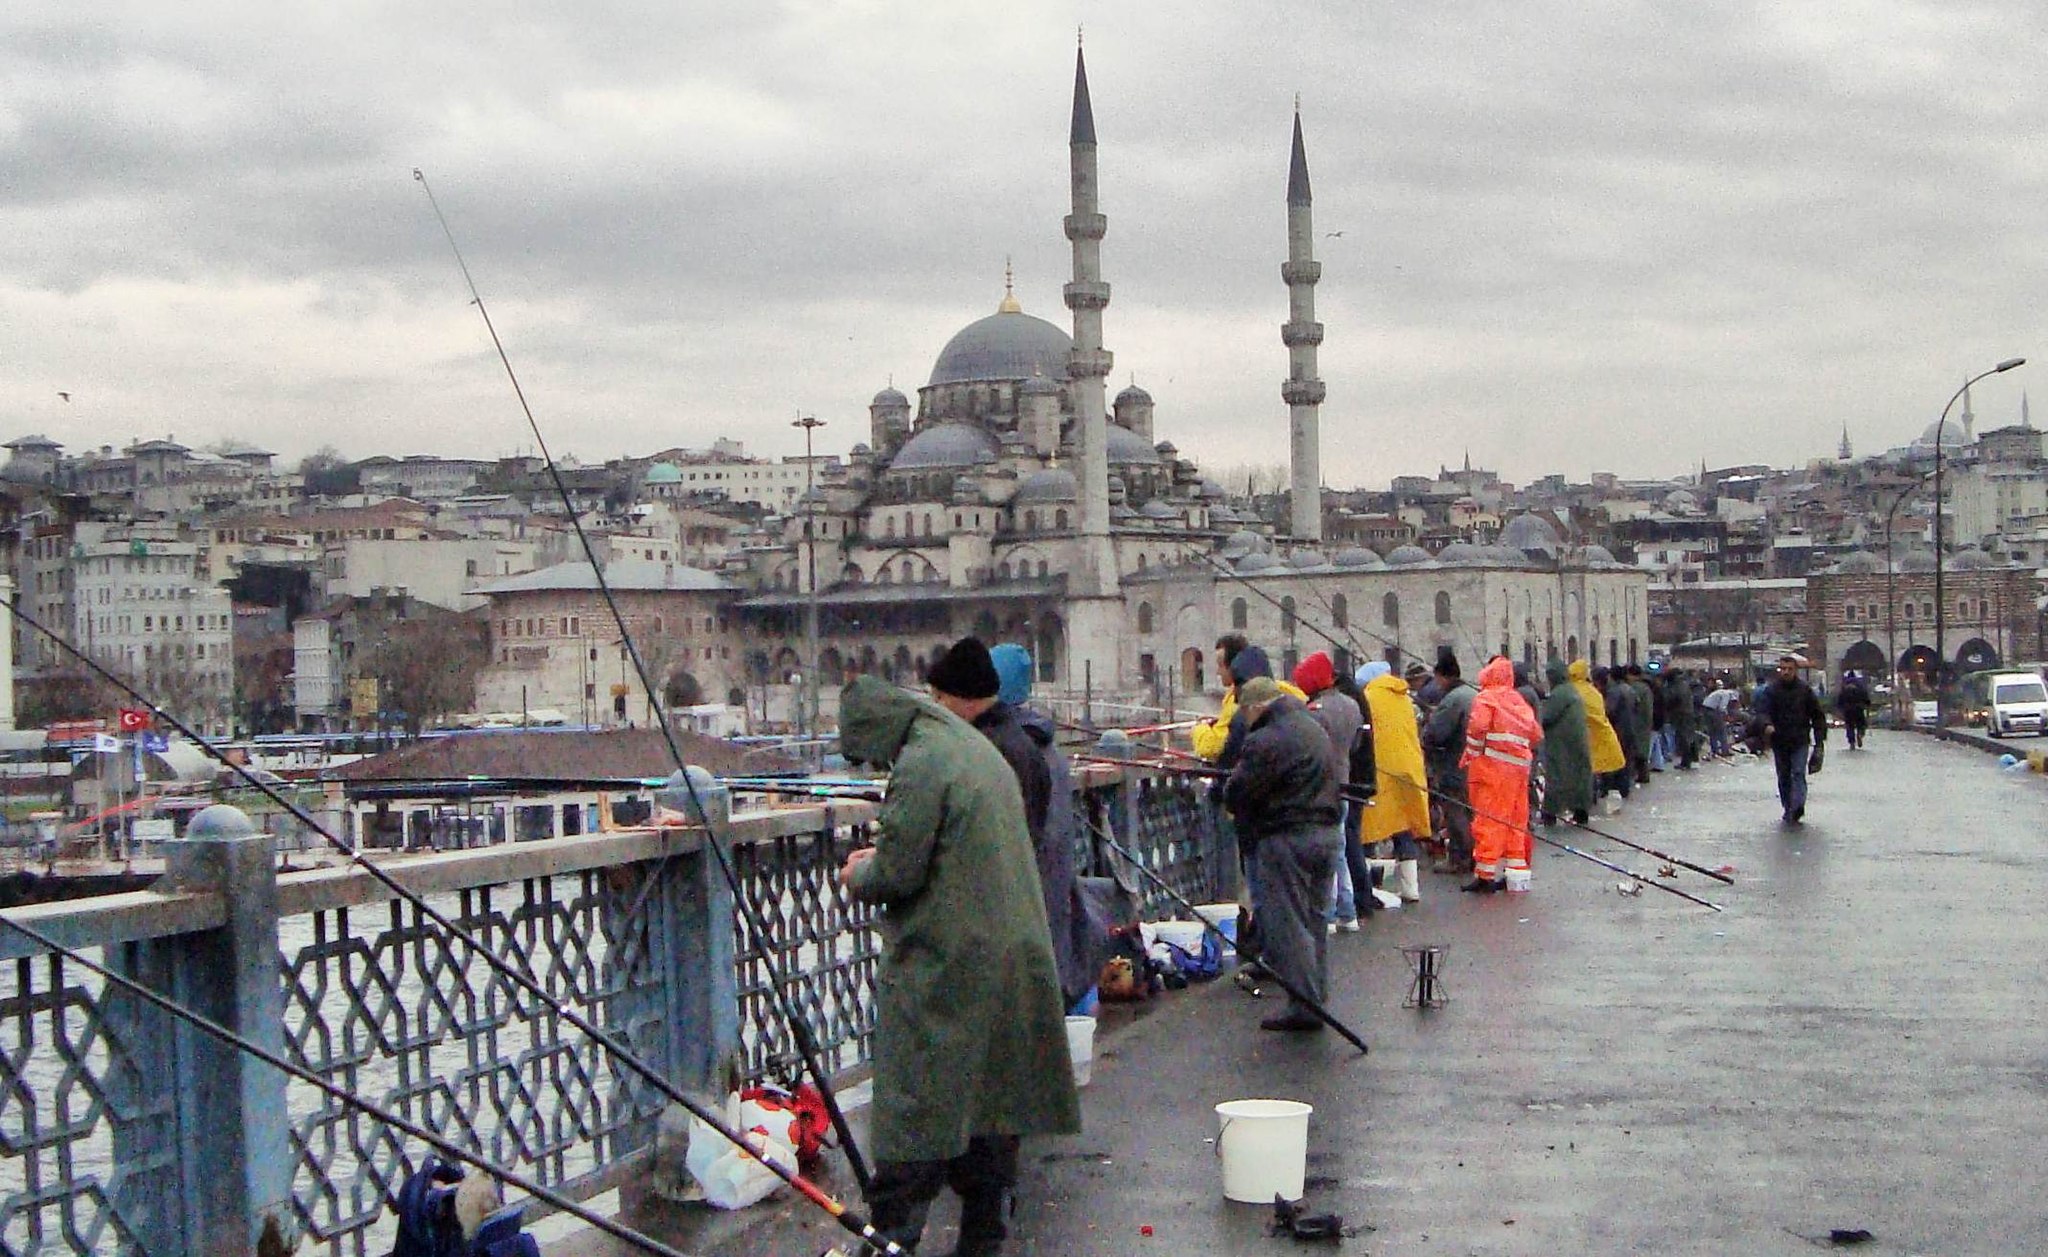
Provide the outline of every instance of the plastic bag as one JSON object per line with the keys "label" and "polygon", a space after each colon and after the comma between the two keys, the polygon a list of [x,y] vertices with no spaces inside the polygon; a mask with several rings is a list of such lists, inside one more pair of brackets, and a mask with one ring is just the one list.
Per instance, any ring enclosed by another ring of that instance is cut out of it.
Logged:
{"label": "plastic bag", "polygon": [[799,1165],[796,1150],[788,1141],[792,1114],[752,1102],[743,1102],[736,1092],[728,1096],[723,1115],[728,1126],[744,1134],[753,1153],[743,1152],[715,1130],[693,1117],[685,1165],[704,1192],[704,1200],[716,1207],[730,1210],[743,1209],[762,1200],[784,1185],[782,1180],[760,1163],[764,1158],[794,1173]]}

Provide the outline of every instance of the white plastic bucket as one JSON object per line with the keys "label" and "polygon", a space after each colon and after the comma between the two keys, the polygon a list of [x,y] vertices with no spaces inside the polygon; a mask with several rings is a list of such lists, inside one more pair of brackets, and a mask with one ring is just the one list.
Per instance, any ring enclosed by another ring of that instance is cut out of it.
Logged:
{"label": "white plastic bucket", "polygon": [[1098,1020],[1091,1016],[1068,1016],[1065,1020],[1068,1046],[1074,1079],[1077,1086],[1087,1086],[1092,1079],[1093,1044]]}
{"label": "white plastic bucket", "polygon": [[1529,891],[1531,887],[1531,871],[1527,869],[1507,869],[1505,873],[1505,890],[1509,892],[1521,893]]}
{"label": "white plastic bucket", "polygon": [[1291,1202],[1304,1198],[1307,1131],[1312,1105],[1288,1100],[1250,1099],[1225,1102],[1214,1106],[1221,1124],[1217,1143],[1225,1198],[1237,1202],[1270,1205],[1276,1195]]}
{"label": "white plastic bucket", "polygon": [[1169,943],[1185,951],[1197,954],[1201,951],[1206,930],[1202,922],[1169,920],[1153,923],[1151,929],[1155,940]]}
{"label": "white plastic bucket", "polygon": [[[1240,904],[1232,902],[1197,905],[1195,911],[1197,916],[1215,926],[1229,943],[1235,945],[1237,926],[1242,909]],[[1234,953],[1234,946],[1225,946],[1226,955]]]}

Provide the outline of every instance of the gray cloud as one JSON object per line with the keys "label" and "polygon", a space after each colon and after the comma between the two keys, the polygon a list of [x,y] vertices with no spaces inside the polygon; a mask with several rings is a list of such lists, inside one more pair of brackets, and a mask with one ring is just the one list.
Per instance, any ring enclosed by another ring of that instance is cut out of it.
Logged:
{"label": "gray cloud", "polygon": [[[189,441],[241,433],[283,449],[502,451],[526,440],[410,168],[427,168],[556,445],[595,457],[736,433],[773,452],[795,448],[786,415],[814,409],[842,446],[860,436],[866,398],[887,379],[915,386],[952,330],[993,308],[1008,255],[1027,309],[1060,322],[1072,6],[840,5],[338,6],[328,16],[248,4],[84,4],[0,24],[0,314],[17,334],[0,376],[7,421],[80,445],[170,429]],[[2030,61],[2044,18],[2021,2],[1728,6],[1496,0],[1456,6],[1172,6],[1112,13],[1088,32],[1107,213],[1110,347],[1159,400],[1162,434],[1214,464],[1265,459],[1280,423],[1284,151],[1292,96],[1304,99],[1324,261],[1326,474],[1343,485],[1472,455],[1521,479],[1548,471],[1674,472],[1696,464],[1821,456],[1845,424],[1865,449],[1907,440],[1969,370],[2040,346],[2044,88]],[[2017,417],[2018,375],[1977,401],[1986,425]]]}

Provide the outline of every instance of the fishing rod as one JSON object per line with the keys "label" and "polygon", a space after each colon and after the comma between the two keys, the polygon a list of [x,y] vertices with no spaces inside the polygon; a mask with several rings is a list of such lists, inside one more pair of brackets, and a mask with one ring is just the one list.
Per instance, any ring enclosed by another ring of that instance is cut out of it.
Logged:
{"label": "fishing rod", "polygon": [[[253,1042],[204,1015],[163,996],[140,981],[91,960],[40,931],[1,913],[0,921],[35,944],[105,982],[186,1023],[208,1037],[314,1087],[348,1107],[430,1145],[453,1161],[460,1161],[641,1250],[667,1257],[686,1257],[679,1250],[601,1214],[505,1166],[499,1165],[435,1132],[363,1098],[307,1068]],[[728,1138],[739,1141],[739,1133],[721,1130]]]}
{"label": "fishing rod", "polygon": [[[402,885],[395,876],[342,840],[295,801],[178,716],[157,704],[138,688],[15,604],[4,604],[9,613],[90,672],[147,710],[154,720],[168,726],[319,837],[344,858],[436,926],[450,940],[460,942],[485,965],[540,1002],[665,1096],[752,1156],[752,1148],[727,1129],[720,1118],[602,1028],[552,995],[535,979],[456,923],[424,896]],[[768,1160],[763,1165],[833,1216],[846,1229],[892,1257],[907,1257],[905,1250],[875,1233],[860,1216],[847,1210],[814,1185]],[[706,821],[706,845],[717,850],[719,838]]]}
{"label": "fishing rod", "polygon": [[[759,957],[768,973],[775,1004],[801,1061],[821,1097],[864,1200],[872,1188],[872,1178],[822,1059],[819,1043],[791,993],[789,973],[773,948],[773,937],[721,843],[712,840],[709,845]],[[414,167],[413,176],[420,185],[445,236],[506,375],[592,573],[595,584],[614,621],[643,692],[655,713],[663,710],[651,676],[611,588],[558,465],[548,445],[450,226],[422,170]],[[671,724],[664,713],[658,722],[668,751],[695,810],[709,831],[714,825],[710,811],[705,809]]]}
{"label": "fishing rod", "polygon": [[1242,957],[1260,965],[1285,993],[1365,1054],[1370,1052],[1367,1043],[1319,1002],[1298,989],[1255,952],[1249,950],[1241,943],[1224,934],[1219,927],[1200,912],[1192,902],[1091,819],[1085,822],[1098,838],[1203,925],[1205,932],[1217,938],[1221,944],[1238,952]]}

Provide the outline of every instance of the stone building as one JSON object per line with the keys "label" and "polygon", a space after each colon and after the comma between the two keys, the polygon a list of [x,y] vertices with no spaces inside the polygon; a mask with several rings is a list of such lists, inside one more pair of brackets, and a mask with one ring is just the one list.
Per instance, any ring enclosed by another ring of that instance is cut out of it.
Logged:
{"label": "stone building", "polygon": [[[1930,551],[1911,551],[1896,561],[1889,572],[1881,555],[1865,551],[1852,554],[1833,567],[1808,576],[1806,641],[1810,658],[1836,679],[1848,667],[1879,675],[1899,673],[1932,676],[1937,655],[1934,559]],[[2008,564],[1978,550],[1965,550],[1950,556],[1944,565],[1942,598],[1946,601],[1942,645],[1951,669],[1957,673],[2042,659],[2040,583],[2032,569]]]}

